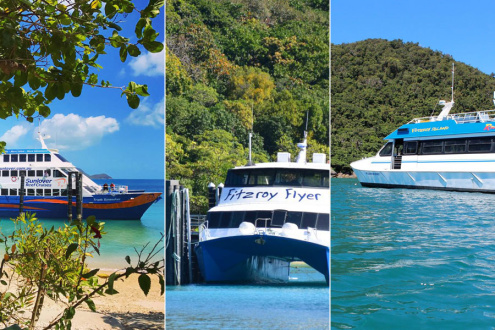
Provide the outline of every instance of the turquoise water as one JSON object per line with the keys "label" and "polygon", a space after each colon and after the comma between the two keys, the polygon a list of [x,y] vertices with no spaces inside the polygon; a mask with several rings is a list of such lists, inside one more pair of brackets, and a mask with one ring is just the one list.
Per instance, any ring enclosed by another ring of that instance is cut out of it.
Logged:
{"label": "turquoise water", "polygon": [[276,285],[203,285],[166,286],[166,329],[329,329],[329,289],[323,276],[310,268],[294,268],[290,269],[292,279],[288,284]]}
{"label": "turquoise water", "polygon": [[488,194],[396,189],[362,188],[356,179],[332,179],[332,252],[331,297],[332,329],[493,329],[495,322],[495,196]]}
{"label": "turquoise water", "polygon": [[[94,254],[94,258],[87,260],[91,267],[106,269],[119,269],[125,267],[127,264],[124,258],[128,255],[131,257],[131,261],[137,260],[137,255],[134,248],[139,250],[147,243],[154,244],[160,239],[160,233],[164,233],[164,198],[155,203],[146,211],[141,220],[127,220],[123,221],[113,220],[109,220],[105,221],[105,230],[107,233],[100,241],[100,255]],[[143,189],[148,192],[164,192],[164,180],[111,179],[112,182],[117,185],[126,185],[131,189]],[[41,219],[46,228],[53,226],[58,227],[65,221],[58,219]],[[12,232],[13,226],[11,221],[2,219],[0,222],[0,227],[4,233]],[[98,183],[102,184],[110,181],[94,180]],[[162,252],[159,256],[163,256]]]}

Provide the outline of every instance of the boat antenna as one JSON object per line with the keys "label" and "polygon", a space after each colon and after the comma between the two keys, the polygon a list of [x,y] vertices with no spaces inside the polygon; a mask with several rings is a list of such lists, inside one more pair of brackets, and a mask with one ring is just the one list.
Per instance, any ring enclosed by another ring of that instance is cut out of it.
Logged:
{"label": "boat antenna", "polygon": [[304,134],[304,138],[303,142],[297,144],[300,150],[298,155],[296,159],[296,163],[305,163],[306,161],[307,141],[307,133],[308,121],[309,111],[307,111],[306,122]]}
{"label": "boat antenna", "polygon": [[452,87],[451,85],[452,91],[452,97],[450,101],[450,102],[454,103],[454,67],[455,63],[453,61],[452,64]]}
{"label": "boat antenna", "polygon": [[251,103],[252,116],[251,125],[251,129],[249,133],[249,157],[247,166],[250,166],[255,164],[252,161],[252,138],[254,123],[254,112],[253,107],[254,109],[253,103],[253,99]]}

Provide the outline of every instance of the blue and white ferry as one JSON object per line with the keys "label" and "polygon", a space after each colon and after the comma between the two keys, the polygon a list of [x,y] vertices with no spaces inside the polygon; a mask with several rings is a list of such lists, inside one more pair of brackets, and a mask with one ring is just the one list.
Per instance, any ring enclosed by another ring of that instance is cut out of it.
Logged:
{"label": "blue and white ferry", "polygon": [[329,248],[330,239],[329,230],[330,195],[329,188],[329,176],[330,168],[325,154],[313,154],[313,162],[306,163],[306,141],[297,145],[302,148],[295,162],[290,162],[290,153],[279,153],[277,162],[264,163],[237,167],[228,171],[226,181],[217,205],[209,210],[206,223],[200,229],[200,240],[196,248],[200,270],[206,282],[285,282],[289,280],[290,262],[295,261],[303,261],[324,275],[328,284],[330,263]]}
{"label": "blue and white ferry", "polygon": [[[127,186],[121,186],[110,184],[99,185],[92,180],[81,170],[77,168],[67,160],[55,149],[48,149],[40,134],[41,149],[10,149],[0,156],[0,218],[17,217],[19,213],[21,182],[21,177],[25,177],[23,208],[24,212],[36,213],[37,217],[48,219],[67,218],[68,210],[68,176],[70,172],[78,172],[82,173],[83,218],[93,215],[99,220],[108,220],[112,219],[125,220],[138,220],[151,205],[160,198],[161,193],[147,192],[140,190],[129,190]],[[72,198],[74,218],[76,213],[76,197]],[[75,197],[75,178],[72,187]]]}
{"label": "blue and white ferry", "polygon": [[385,138],[387,142],[375,156],[354,162],[350,164],[361,184],[368,187],[405,188],[415,188],[495,193],[495,110],[453,114],[449,113],[454,104],[453,98],[451,102],[439,101],[444,106],[439,116],[417,118],[402,126]]}

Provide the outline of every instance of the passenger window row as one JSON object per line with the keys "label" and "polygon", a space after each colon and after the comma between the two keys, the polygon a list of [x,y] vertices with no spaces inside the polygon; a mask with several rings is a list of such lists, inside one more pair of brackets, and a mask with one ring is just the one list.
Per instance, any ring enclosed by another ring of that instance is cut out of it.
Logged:
{"label": "passenger window row", "polygon": [[3,162],[50,162],[51,160],[51,154],[4,154],[3,157]]}

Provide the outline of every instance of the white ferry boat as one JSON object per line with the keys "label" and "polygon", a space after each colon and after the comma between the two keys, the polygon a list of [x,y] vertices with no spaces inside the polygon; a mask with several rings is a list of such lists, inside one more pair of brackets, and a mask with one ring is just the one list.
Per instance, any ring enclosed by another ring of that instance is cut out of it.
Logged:
{"label": "white ferry boat", "polygon": [[453,114],[449,113],[454,104],[453,98],[451,102],[440,101],[444,106],[439,116],[416,118],[402,126],[384,139],[388,141],[375,156],[354,162],[350,164],[361,184],[368,187],[405,188],[414,188],[495,193],[495,110]]}
{"label": "white ferry boat", "polygon": [[[77,168],[67,160],[55,149],[49,149],[39,134],[42,149],[10,149],[0,156],[0,219],[19,216],[19,207],[21,196],[21,186],[22,176],[24,178],[23,211],[27,212],[36,213],[38,218],[48,218],[52,219],[63,218],[67,219],[68,211],[68,177],[70,172],[77,172],[82,173],[82,196],[83,210],[82,214],[84,218],[93,215],[99,220],[108,220],[112,219],[125,220],[139,220],[150,205],[160,198],[161,193],[151,193],[135,190],[129,190],[127,186],[118,186],[111,184],[99,185],[93,181],[81,170]],[[76,198],[72,197],[74,219],[76,215]],[[71,193],[75,197],[75,180],[74,178]]]}
{"label": "white ferry boat", "polygon": [[206,282],[260,282],[269,281],[284,282],[289,281],[290,261],[303,261],[324,275],[328,284],[330,263],[329,248],[330,241],[329,228],[330,195],[329,190],[329,166],[326,162],[326,154],[313,154],[313,163],[306,163],[306,141],[297,145],[302,148],[295,162],[290,162],[290,153],[279,153],[277,162],[248,165],[229,170],[217,205],[209,210],[206,223],[200,229],[200,240],[196,248],[200,270]]}

